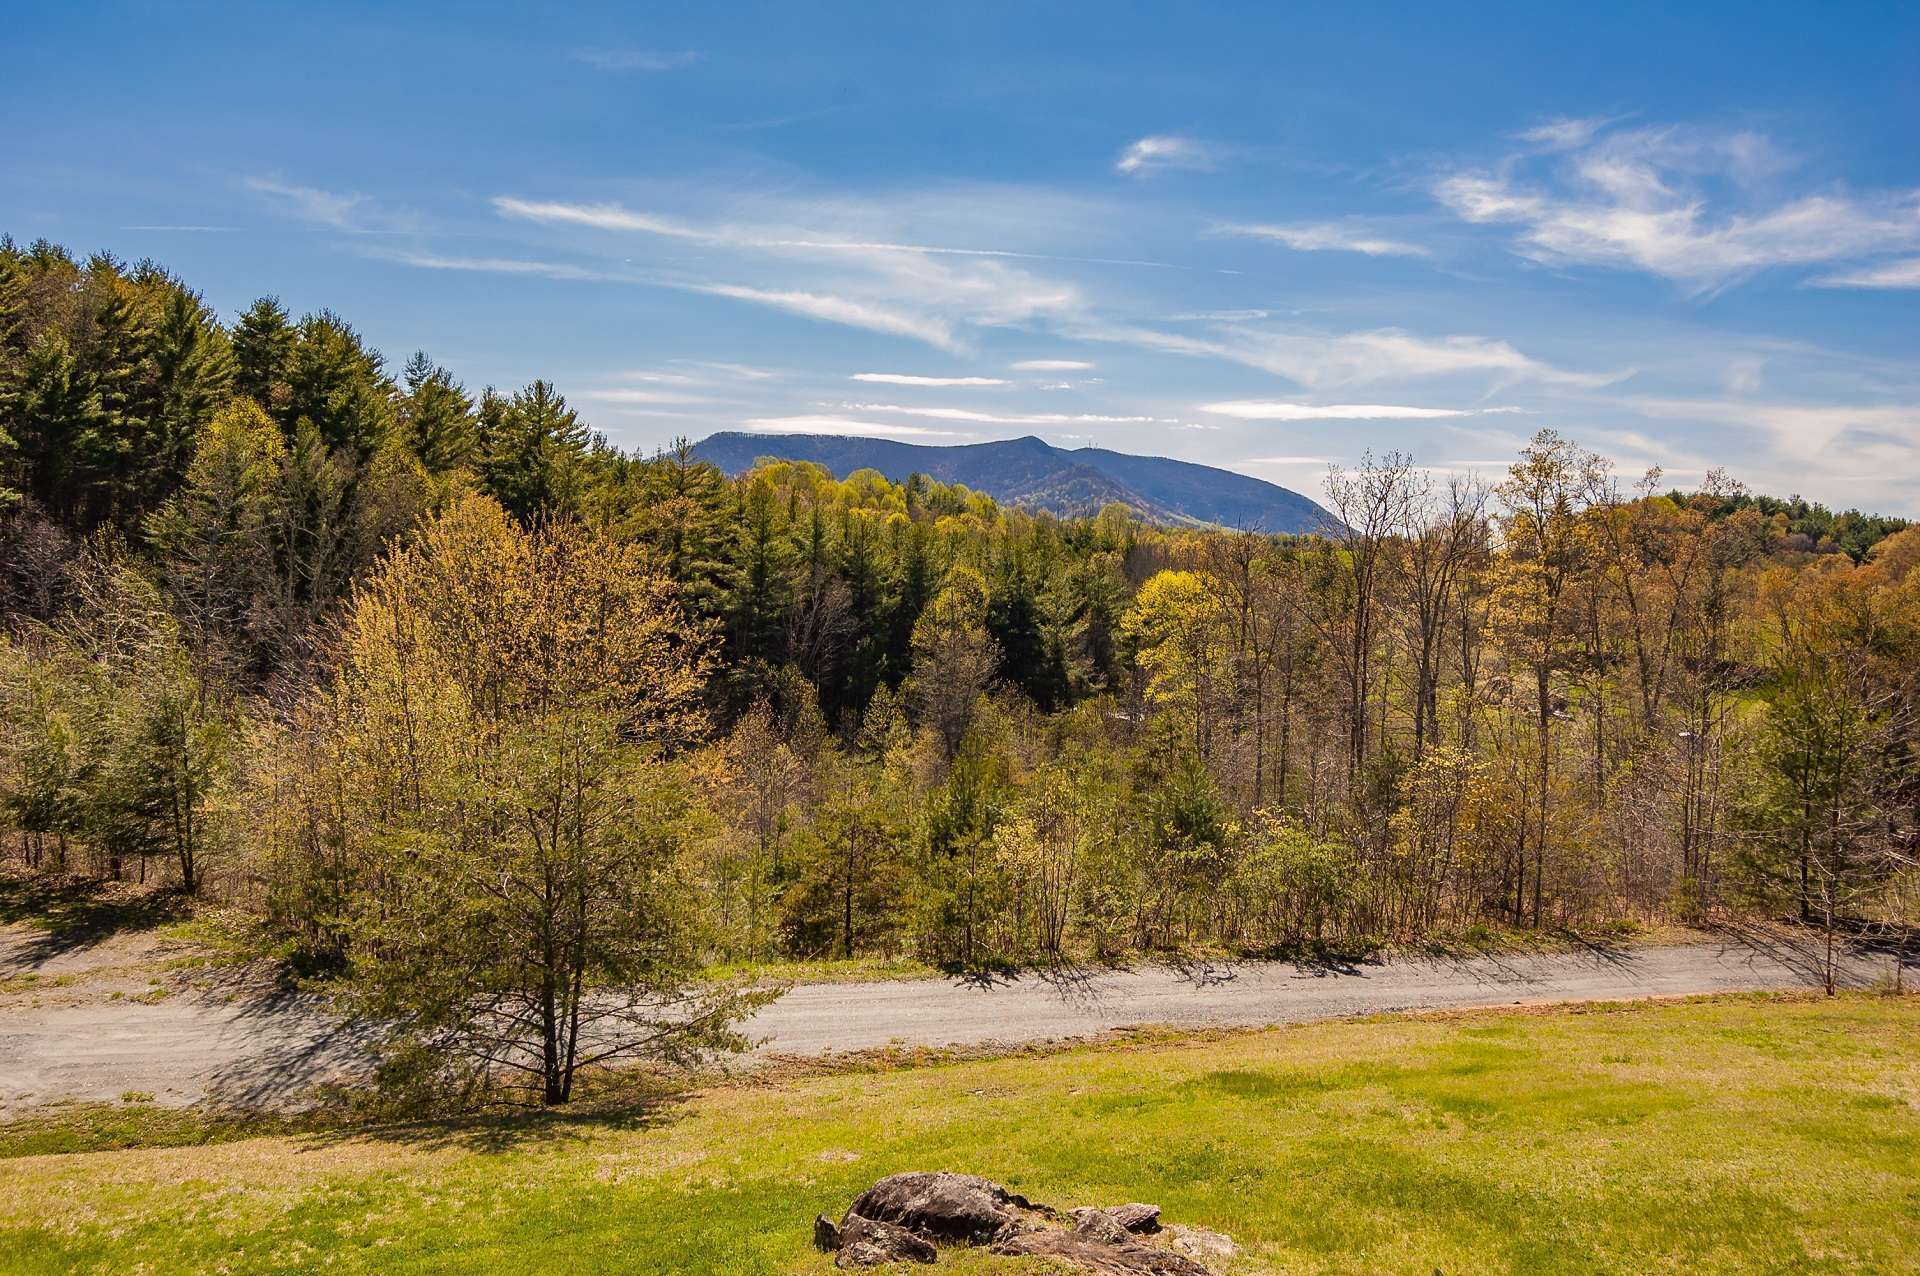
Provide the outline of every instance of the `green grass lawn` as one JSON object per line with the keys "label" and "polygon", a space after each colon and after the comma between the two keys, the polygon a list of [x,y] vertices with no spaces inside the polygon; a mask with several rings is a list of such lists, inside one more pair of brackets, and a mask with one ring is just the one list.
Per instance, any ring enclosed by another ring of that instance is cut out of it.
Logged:
{"label": "green grass lawn", "polygon": [[[23,1272],[827,1272],[829,1262],[809,1249],[810,1223],[883,1174],[916,1167],[976,1171],[1050,1204],[1158,1202],[1169,1219],[1224,1230],[1247,1247],[1234,1272],[1375,1272],[1920,1271],[1920,1002],[1859,996],[1830,1001],[1741,998],[1533,1014],[1331,1023],[1210,1040],[1179,1040],[708,1091],[641,1117],[414,1127],[370,1134],[277,1136],[198,1146],[0,1159],[0,1269]],[[1003,1260],[954,1255],[936,1271],[1037,1270]]]}

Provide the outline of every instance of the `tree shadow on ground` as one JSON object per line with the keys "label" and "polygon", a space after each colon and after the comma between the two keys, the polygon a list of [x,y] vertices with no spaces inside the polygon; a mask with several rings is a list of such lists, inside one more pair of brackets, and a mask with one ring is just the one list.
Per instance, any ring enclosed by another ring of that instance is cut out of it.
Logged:
{"label": "tree shadow on ground", "polygon": [[1119,964],[1091,964],[1064,959],[1047,966],[1038,968],[1035,973],[1038,979],[1052,989],[1063,1003],[1090,1012],[1105,1004],[1106,998],[1099,981],[1102,976],[1125,972],[1128,968]]}
{"label": "tree shadow on ground", "polygon": [[1509,936],[1480,942],[1458,935],[1439,935],[1398,946],[1394,960],[1438,967],[1489,985],[1522,985],[1537,982],[1543,973],[1529,962],[1542,958],[1561,957],[1608,967],[1624,972],[1634,970],[1642,960],[1638,950],[1614,937],[1602,934],[1584,933],[1564,926],[1529,933],[1520,939]]}
{"label": "tree shadow on ground", "polygon": [[1063,957],[1055,961],[1027,966],[1009,965],[989,968],[953,969],[947,972],[953,986],[983,991],[1015,986],[1029,978],[1049,988],[1065,1003],[1090,1010],[1097,1009],[1104,999],[1099,982],[1102,976],[1127,973],[1133,968],[1121,961],[1086,961]]}
{"label": "tree shadow on ground", "polygon": [[0,923],[28,923],[38,932],[15,948],[14,961],[29,970],[69,952],[95,944],[123,932],[147,930],[188,916],[189,899],[175,888],[158,889],[104,879],[67,876],[0,874]]}
{"label": "tree shadow on ground", "polygon": [[254,1036],[254,1046],[245,1056],[213,1071],[205,1079],[209,1103],[216,1107],[253,1111],[283,1109],[350,1079],[368,1076],[375,1065],[378,1030],[369,1023],[332,1015],[323,999],[309,994],[274,991],[236,997],[225,1003],[234,1010],[236,1023]]}
{"label": "tree shadow on ground", "polygon": [[1241,962],[1234,960],[1176,955],[1166,960],[1166,966],[1178,982],[1186,983],[1196,988],[1210,988],[1232,983],[1238,979]]}
{"label": "tree shadow on ground", "polygon": [[1920,927],[1902,927],[1895,925],[1873,926],[1864,933],[1852,937],[1849,942],[1856,953],[1884,958],[1890,960],[1898,958],[1903,966],[1909,969],[1920,968]]}
{"label": "tree shadow on ground", "polygon": [[1062,954],[1057,958],[1025,962],[1008,961],[967,966],[956,963],[940,967],[944,975],[956,986],[986,989],[1015,985],[1030,977],[1046,983],[1092,978],[1102,974],[1123,974],[1135,969],[1132,963],[1121,957],[1081,958]]}
{"label": "tree shadow on ground", "polygon": [[[1785,968],[1810,985],[1824,985],[1826,968],[1824,932],[1818,927],[1792,921],[1730,917],[1717,920],[1703,928],[1732,946],[1747,949],[1750,961],[1767,960]],[[1835,929],[1835,984],[1840,987],[1858,988],[1872,986],[1879,972],[1877,965],[1868,965],[1866,958],[1892,959],[1901,949],[1901,936],[1859,919],[1844,919]],[[1920,942],[1909,942],[1904,966],[1910,968],[1920,967]]]}
{"label": "tree shadow on ground", "polygon": [[1571,952],[1589,957],[1600,963],[1620,969],[1630,969],[1638,959],[1633,949],[1615,938],[1604,935],[1585,934],[1565,927],[1550,932],[1552,938],[1566,945]]}
{"label": "tree shadow on ground", "polygon": [[1196,972],[1189,981],[1201,986],[1213,986],[1237,978],[1239,967],[1257,964],[1283,964],[1293,967],[1300,977],[1317,979],[1336,977],[1363,977],[1368,969],[1383,966],[1386,960],[1378,945],[1365,941],[1354,943],[1305,941],[1253,949],[1226,961],[1192,963]]}
{"label": "tree shadow on ground", "polygon": [[951,982],[957,986],[985,990],[1018,984],[1022,975],[1021,969],[1013,967],[997,967],[993,968],[956,968],[947,972]]}
{"label": "tree shadow on ground", "polygon": [[682,1118],[693,1090],[588,1102],[566,1109],[514,1108],[367,1123],[366,1116],[355,1114],[323,1114],[317,1118],[324,1126],[304,1135],[303,1142],[316,1150],[368,1143],[402,1146],[425,1151],[460,1151],[495,1155],[535,1146],[552,1146],[582,1141],[601,1134],[637,1132],[664,1128]]}

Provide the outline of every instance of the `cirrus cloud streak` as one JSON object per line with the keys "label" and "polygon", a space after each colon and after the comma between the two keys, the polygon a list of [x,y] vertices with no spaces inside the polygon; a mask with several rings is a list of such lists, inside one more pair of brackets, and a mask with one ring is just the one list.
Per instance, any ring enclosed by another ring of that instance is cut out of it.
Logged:
{"label": "cirrus cloud streak", "polygon": [[1341,223],[1279,224],[1251,223],[1216,223],[1208,232],[1214,236],[1246,238],[1274,242],[1297,251],[1345,251],[1373,257],[1394,256],[1426,257],[1431,255],[1425,247],[1374,234],[1354,226]]}
{"label": "cirrus cloud streak", "polygon": [[1520,412],[1518,407],[1501,407],[1474,409],[1444,408],[1375,404],[1337,404],[1317,405],[1293,402],[1237,400],[1203,404],[1198,411],[1250,421],[1388,420],[1416,420],[1452,418]]}

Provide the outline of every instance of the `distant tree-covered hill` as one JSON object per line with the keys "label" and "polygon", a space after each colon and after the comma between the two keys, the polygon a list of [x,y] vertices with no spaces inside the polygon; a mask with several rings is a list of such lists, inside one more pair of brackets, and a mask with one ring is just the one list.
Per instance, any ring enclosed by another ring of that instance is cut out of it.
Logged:
{"label": "distant tree-covered hill", "polygon": [[1138,456],[1096,448],[1062,450],[1034,437],[955,446],[925,446],[890,440],[824,435],[771,435],[722,431],[696,445],[694,454],[735,476],[751,468],[756,460],[769,457],[818,463],[841,477],[860,469],[874,469],[897,483],[916,473],[982,492],[1001,502],[1070,516],[1094,514],[1107,503],[1123,503],[1142,519],[1166,525],[1210,525],[1261,530],[1272,533],[1305,533],[1331,526],[1332,516],[1309,498],[1266,481],[1214,467],[1160,457]]}

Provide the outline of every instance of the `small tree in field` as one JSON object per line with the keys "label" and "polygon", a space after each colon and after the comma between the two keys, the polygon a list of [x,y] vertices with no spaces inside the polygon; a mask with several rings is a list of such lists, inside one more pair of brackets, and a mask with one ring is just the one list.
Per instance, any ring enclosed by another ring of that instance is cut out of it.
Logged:
{"label": "small tree in field", "polygon": [[523,531],[491,500],[474,497],[457,504],[359,591],[343,628],[336,674],[308,708],[337,745],[345,838],[353,848],[353,879],[347,890],[351,1003],[387,1031],[387,1076],[486,1093],[521,1089],[549,1106],[570,1100],[580,1069],[597,1064],[741,1045],[731,1025],[758,1001],[741,993],[705,990],[692,983],[700,918],[689,855],[692,790],[667,753],[704,726],[698,703],[708,665],[708,634],[681,613],[671,585],[636,551],[566,525]]}

